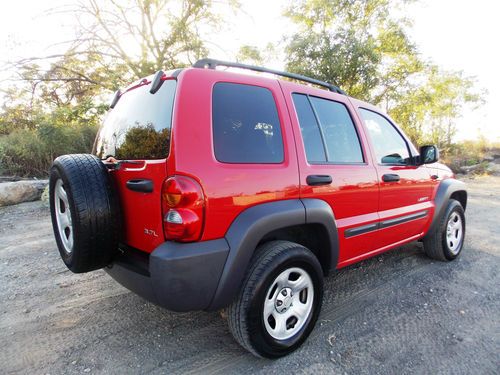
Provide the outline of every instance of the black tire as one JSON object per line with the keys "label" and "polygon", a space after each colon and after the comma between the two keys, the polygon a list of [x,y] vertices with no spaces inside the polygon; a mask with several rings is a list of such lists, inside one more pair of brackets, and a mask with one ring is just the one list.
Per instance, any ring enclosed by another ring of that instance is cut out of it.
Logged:
{"label": "black tire", "polygon": [[[58,157],[53,163],[50,172],[49,192],[52,223],[57,245],[62,259],[68,268],[75,273],[89,272],[103,267],[109,264],[118,247],[119,216],[117,200],[110,177],[104,164],[95,156],[88,154],[73,154]],[[58,180],[62,180],[62,187],[66,194],[70,212],[71,224],[61,234],[56,215],[56,209],[66,213],[67,208],[61,198],[57,203],[55,190]],[[72,246],[68,246],[67,233],[72,233]],[[63,242],[62,236],[66,236],[66,248]]]}
{"label": "black tire", "polygon": [[[297,349],[306,339],[313,329],[320,313],[323,295],[323,273],[318,260],[311,251],[298,244],[285,241],[271,241],[259,247],[246,275],[241,289],[236,299],[229,307],[227,311],[229,328],[238,343],[253,354],[259,357],[276,358],[286,355]],[[307,272],[312,281],[314,292],[311,310],[300,329],[291,337],[284,340],[277,340],[269,334],[265,326],[264,317],[264,302],[271,286],[282,272],[293,267],[297,267]]]}
{"label": "black tire", "polygon": [[[459,201],[450,198],[448,205],[444,214],[435,230],[424,237],[423,241],[424,251],[430,258],[442,261],[450,261],[456,259],[460,254],[463,247],[465,236],[465,217],[464,210]],[[461,221],[462,233],[461,238],[456,248],[453,252],[447,240],[447,224],[451,217],[455,213],[460,217]]]}

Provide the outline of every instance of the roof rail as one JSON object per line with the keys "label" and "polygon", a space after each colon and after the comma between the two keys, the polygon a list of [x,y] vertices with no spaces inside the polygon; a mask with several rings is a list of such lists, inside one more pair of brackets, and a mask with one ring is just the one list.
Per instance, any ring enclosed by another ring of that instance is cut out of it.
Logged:
{"label": "roof rail", "polygon": [[333,92],[345,95],[347,93],[335,85],[323,81],[297,74],[256,66],[239,63],[222,61],[214,59],[206,58],[205,59],[201,59],[191,66],[195,68],[203,68],[214,69],[218,66],[222,66],[231,67],[250,70],[260,72],[268,73],[289,78],[306,82],[321,86],[326,88]]}

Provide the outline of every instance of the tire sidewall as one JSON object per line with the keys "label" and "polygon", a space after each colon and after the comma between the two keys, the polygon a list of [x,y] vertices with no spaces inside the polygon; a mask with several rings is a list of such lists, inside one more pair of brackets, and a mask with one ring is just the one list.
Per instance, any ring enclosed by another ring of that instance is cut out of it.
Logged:
{"label": "tire sidewall", "polygon": [[[452,260],[458,257],[462,252],[463,247],[465,239],[466,229],[465,214],[463,209],[461,205],[458,201],[451,199],[444,216],[445,219],[442,224],[441,232],[442,238],[441,237],[443,251],[444,255],[448,260]],[[453,254],[450,249],[448,243],[446,236],[447,226],[449,220],[451,215],[456,212],[460,216],[462,224],[462,237],[460,241],[459,250],[457,254]]]}
{"label": "tire sidewall", "polygon": [[[252,297],[249,307],[247,319],[249,336],[254,348],[260,348],[262,357],[275,358],[290,353],[301,345],[309,335],[314,327],[320,312],[323,295],[323,280],[321,267],[314,255],[307,250],[302,248],[295,248],[287,251],[285,258],[281,257],[272,262],[266,272],[262,275],[261,280],[255,287],[255,292]],[[277,340],[270,335],[265,327],[263,312],[264,308],[264,302],[269,288],[279,274],[285,270],[293,267],[298,267],[304,269],[312,279],[314,288],[314,297],[312,309],[307,320],[300,330],[293,336],[285,340]]]}
{"label": "tire sidewall", "polygon": [[75,257],[78,252],[74,250],[78,248],[77,240],[78,236],[75,230],[78,225],[73,225],[73,249],[69,254],[64,250],[64,246],[61,239],[61,234],[58,227],[56,215],[55,194],[55,185],[58,180],[61,179],[67,195],[72,223],[77,223],[76,207],[75,206],[70,183],[67,177],[56,161],[51,169],[50,173],[49,192],[51,218],[56,241],[61,258],[67,267],[71,269],[75,261]]}

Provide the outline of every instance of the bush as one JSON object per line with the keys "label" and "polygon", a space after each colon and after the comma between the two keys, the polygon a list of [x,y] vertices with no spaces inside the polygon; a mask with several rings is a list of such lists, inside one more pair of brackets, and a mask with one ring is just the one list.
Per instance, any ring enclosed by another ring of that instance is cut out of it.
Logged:
{"label": "bush", "polygon": [[34,129],[22,129],[16,130],[7,135],[0,136],[0,173],[7,175],[16,175],[25,177],[29,176],[46,177],[52,161],[57,157],[64,154],[77,153],[87,153],[91,151],[97,130],[97,126],[83,125],[61,126],[47,124],[43,124]]}

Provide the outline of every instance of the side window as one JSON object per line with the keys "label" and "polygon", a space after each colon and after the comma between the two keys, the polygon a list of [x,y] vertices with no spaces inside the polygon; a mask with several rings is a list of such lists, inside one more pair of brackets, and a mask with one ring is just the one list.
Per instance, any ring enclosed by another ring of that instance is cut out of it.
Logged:
{"label": "side window", "polygon": [[407,164],[410,157],[407,144],[401,135],[391,123],[384,117],[372,111],[360,108],[360,112],[372,141],[375,151],[377,162],[381,164]]}
{"label": "side window", "polygon": [[317,114],[319,123],[322,130],[325,143],[328,155],[328,162],[353,163],[360,163],[364,162],[360,142],[354,124],[345,105],[341,103],[315,97],[310,97],[311,103]]}
{"label": "side window", "polygon": [[310,162],[326,162],[327,159],[319,127],[307,96],[302,94],[293,94],[292,96],[297,114],[301,132],[305,148],[307,160]]}
{"label": "side window", "polygon": [[217,83],[214,87],[213,92],[212,115],[215,157],[218,161],[229,163],[282,163],[284,158],[282,135],[276,104],[271,91],[265,88],[241,84],[227,83]]}
{"label": "side window", "polygon": [[293,94],[294,103],[298,116],[301,131],[305,147],[308,162],[351,163],[363,163],[363,155],[359,139],[353,122],[345,105],[341,103],[325,99],[299,94]]}

